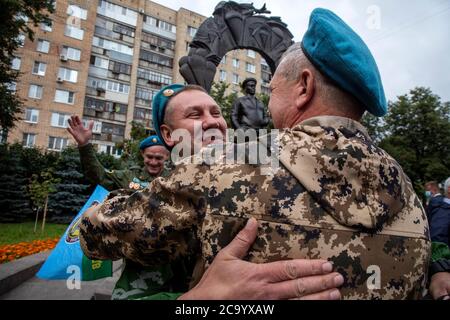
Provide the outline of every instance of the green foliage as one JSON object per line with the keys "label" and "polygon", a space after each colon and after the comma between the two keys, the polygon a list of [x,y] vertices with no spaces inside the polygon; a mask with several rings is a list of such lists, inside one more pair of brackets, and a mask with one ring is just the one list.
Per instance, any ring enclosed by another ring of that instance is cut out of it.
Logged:
{"label": "green foliage", "polygon": [[450,176],[450,104],[441,102],[439,97],[427,88],[418,87],[412,90],[408,94],[398,97],[398,100],[389,104],[389,112],[384,121],[383,134],[385,138],[380,142],[380,146],[393,156],[402,166],[415,185],[416,190],[420,195],[423,191],[423,184],[430,180],[442,181]]}
{"label": "green foliage", "polygon": [[0,222],[17,222],[22,221],[31,215],[32,213],[27,187],[28,183],[28,179],[26,169],[23,162],[22,153],[22,148],[20,144],[15,144],[10,146],[6,145],[0,145],[0,214]]}
{"label": "green foliage", "polygon": [[110,170],[122,170],[123,168],[122,163],[120,160],[109,154],[103,152],[97,154],[97,158],[104,168]]}
{"label": "green foliage", "polygon": [[33,174],[31,180],[29,187],[29,192],[32,203],[34,207],[38,210],[43,208],[46,200],[48,196],[56,191],[55,185],[62,181],[53,177],[53,173],[51,169],[44,171],[39,174]]}
{"label": "green foliage", "polygon": [[34,240],[39,240],[59,238],[63,235],[68,226],[67,224],[59,224],[47,223],[44,231],[42,232],[34,233],[34,222],[26,222],[22,223],[0,223],[0,246],[7,244],[12,244],[24,241],[25,242],[30,242]]}
{"label": "green foliage", "polygon": [[[30,39],[34,40],[34,34],[32,27],[37,25],[42,22],[48,24],[50,23],[49,13],[54,12],[52,0],[9,0],[2,2],[0,13],[0,107],[0,125],[4,130],[6,136],[6,131],[14,126],[14,122],[18,120],[18,114],[21,110],[22,104],[21,100],[8,88],[9,84],[16,81],[19,74],[17,71],[11,69],[11,63],[14,52],[18,49],[20,42],[18,38],[21,33]],[[28,17],[28,23],[25,21]]]}
{"label": "green foliage", "polygon": [[233,93],[226,96],[226,91],[230,84],[223,82],[214,82],[210,94],[211,96],[217,103],[221,108],[223,117],[226,121],[229,128],[232,128],[231,118],[232,108],[234,102],[238,97],[237,93]]}
{"label": "green foliage", "polygon": [[50,195],[49,200],[49,211],[52,215],[52,221],[65,222],[70,221],[73,217],[77,213],[87,200],[91,190],[82,173],[79,153],[77,148],[69,147],[62,151],[58,160],[55,166],[55,177],[61,181],[55,185],[56,189],[56,193]]}
{"label": "green foliage", "polygon": [[123,162],[125,167],[129,167],[134,165],[143,166],[143,160],[142,156],[140,152],[139,145],[142,140],[149,136],[149,135],[145,128],[141,123],[132,120],[132,126],[130,134],[131,138],[124,141],[116,146],[124,151],[121,156],[122,163]]}

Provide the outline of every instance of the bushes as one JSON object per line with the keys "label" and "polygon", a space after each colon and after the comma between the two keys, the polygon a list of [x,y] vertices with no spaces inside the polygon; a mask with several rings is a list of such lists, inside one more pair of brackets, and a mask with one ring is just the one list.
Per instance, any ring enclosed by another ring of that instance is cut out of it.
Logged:
{"label": "bushes", "polygon": [[[79,154],[77,148],[69,147],[60,153],[50,152],[45,152],[37,148],[24,148],[19,144],[7,145],[9,144],[0,145],[0,222],[22,222],[28,220],[33,220],[35,216],[29,190],[33,174],[39,175],[42,171],[51,171],[60,182],[55,185],[57,191],[49,197],[48,208],[48,220],[61,223],[69,223],[84,204],[92,190],[92,186],[84,179],[80,165]],[[120,169],[121,164],[119,160],[102,155],[98,157],[106,168]]]}

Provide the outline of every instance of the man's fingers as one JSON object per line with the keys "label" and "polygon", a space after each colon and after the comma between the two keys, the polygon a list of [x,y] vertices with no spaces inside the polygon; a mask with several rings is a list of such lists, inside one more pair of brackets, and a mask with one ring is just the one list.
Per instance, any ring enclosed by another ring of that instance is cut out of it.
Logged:
{"label": "man's fingers", "polygon": [[298,298],[292,299],[290,300],[339,300],[341,299],[341,295],[339,290],[337,289],[332,289],[321,292],[309,295]]}
{"label": "man's fingers", "polygon": [[89,121],[88,129],[91,131],[92,131],[94,125],[94,121],[92,120]]}
{"label": "man's fingers", "polygon": [[292,299],[299,298],[318,293],[328,290],[337,288],[341,286],[344,282],[343,276],[335,272],[330,274],[315,276],[305,277],[287,281],[276,283],[271,286],[279,299]]}
{"label": "man's fingers", "polygon": [[73,136],[74,136],[74,132],[71,126],[69,126],[68,128],[67,126],[67,131]]}
{"label": "man's fingers", "polygon": [[245,257],[249,249],[255,240],[257,235],[258,225],[256,219],[251,218],[247,221],[246,225],[227,246],[221,250],[221,254],[227,254],[237,258],[241,259]]}
{"label": "man's fingers", "polygon": [[270,277],[266,280],[269,282],[277,282],[299,278],[309,276],[325,274],[332,272],[333,267],[331,263],[325,260],[315,259],[317,260],[297,259],[293,259],[295,260],[278,261],[270,263],[262,264],[259,267],[263,269],[261,273]]}
{"label": "man's fingers", "polygon": [[74,121],[76,125],[82,125],[82,123],[80,119],[76,114],[74,117]]}

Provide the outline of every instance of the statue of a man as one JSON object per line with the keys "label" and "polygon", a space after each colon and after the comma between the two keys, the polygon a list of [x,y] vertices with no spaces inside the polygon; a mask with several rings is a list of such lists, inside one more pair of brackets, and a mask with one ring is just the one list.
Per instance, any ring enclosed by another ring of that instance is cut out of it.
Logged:
{"label": "statue of a man", "polygon": [[241,129],[245,130],[250,129],[265,129],[271,120],[267,117],[264,104],[255,97],[257,80],[253,78],[246,78],[242,84],[242,87],[245,92],[245,96],[239,98],[234,102],[231,116],[232,124],[234,129]]}

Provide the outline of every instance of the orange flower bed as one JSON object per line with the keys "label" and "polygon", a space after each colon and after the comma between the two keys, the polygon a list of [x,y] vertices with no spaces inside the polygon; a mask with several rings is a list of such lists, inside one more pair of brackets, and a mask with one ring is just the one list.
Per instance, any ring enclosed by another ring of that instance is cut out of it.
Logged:
{"label": "orange flower bed", "polygon": [[56,239],[36,240],[29,242],[20,242],[20,243],[4,245],[0,246],[0,264],[7,262],[26,256],[41,252],[42,251],[53,249],[56,245],[60,238],[54,238]]}

